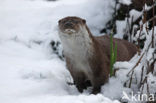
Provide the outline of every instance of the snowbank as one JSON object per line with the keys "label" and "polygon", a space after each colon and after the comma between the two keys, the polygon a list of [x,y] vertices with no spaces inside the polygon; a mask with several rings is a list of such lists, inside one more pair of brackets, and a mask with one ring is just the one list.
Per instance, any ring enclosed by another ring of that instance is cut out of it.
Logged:
{"label": "snowbank", "polygon": [[86,19],[88,24],[92,31],[95,35],[99,35],[99,30],[103,28],[104,24],[111,18],[112,8],[111,8],[114,4],[114,0],[107,0],[103,1],[99,0],[80,0],[76,1],[70,0],[61,0],[53,2],[48,2],[40,0],[2,0],[0,3],[0,41],[0,103],[44,103],[42,102],[50,103],[118,103],[118,101],[113,101],[101,94],[95,95],[89,95],[89,90],[87,90],[81,95],[73,85],[69,86],[67,83],[68,81],[72,81],[69,73],[66,69],[64,61],[60,60],[51,48],[50,43],[52,41],[59,41],[57,33],[57,21],[61,18],[67,16],[78,16]]}

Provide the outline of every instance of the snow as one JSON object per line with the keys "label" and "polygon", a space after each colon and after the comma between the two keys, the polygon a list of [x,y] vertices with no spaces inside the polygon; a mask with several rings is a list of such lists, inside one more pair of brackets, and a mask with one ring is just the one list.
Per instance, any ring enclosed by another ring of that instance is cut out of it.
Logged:
{"label": "snow", "polygon": [[130,14],[131,17],[133,17],[133,21],[136,21],[138,18],[139,17],[142,15],[142,12],[140,12],[134,9],[132,9],[129,14]]}
{"label": "snow", "polygon": [[119,0],[119,2],[126,5],[130,5],[132,3],[131,0]]}
{"label": "snow", "polygon": [[124,30],[126,26],[126,21],[127,20],[123,21],[118,20],[117,22],[116,20],[117,31],[116,35],[114,37],[122,39],[124,34]]}
{"label": "snow", "polygon": [[[3,103],[60,103],[120,103],[116,100],[112,100],[103,95],[104,94],[92,95],[89,94],[89,89],[84,91],[82,94],[78,92],[74,85],[68,85],[67,82],[72,82],[72,79],[68,71],[65,66],[65,62],[60,59],[51,48],[50,41],[60,41],[57,31],[57,21],[63,17],[68,16],[78,16],[86,19],[90,29],[96,35],[100,35],[99,30],[103,28],[106,22],[111,19],[111,15],[113,11],[112,6],[114,6],[114,0],[106,0],[101,2],[101,0],[80,0],[76,1],[70,0],[60,0],[53,2],[49,2],[41,0],[1,0],[0,7],[0,64],[0,102]],[[109,10],[105,10],[109,8]]]}
{"label": "snow", "polygon": [[[141,56],[137,54],[129,61],[125,62],[116,62],[114,66],[115,69],[119,69],[116,73],[115,77],[110,78],[109,83],[102,86],[101,93],[96,95],[90,94],[91,88],[89,88],[82,93],[79,93],[74,85],[68,85],[68,83],[73,81],[69,72],[66,68],[65,61],[61,60],[56,54],[56,52],[51,47],[50,43],[53,41],[60,43],[60,40],[58,36],[57,21],[62,18],[66,16],[78,16],[82,18],[86,19],[88,25],[91,31],[95,35],[101,35],[99,32],[112,17],[113,9],[115,2],[114,0],[59,0],[55,1],[37,0],[1,0],[0,3],[0,66],[0,103],[119,103],[120,99],[122,102],[123,92],[124,92],[130,95],[133,89],[135,90],[138,85],[134,80],[132,84],[132,88],[124,87],[124,83],[130,79],[127,74],[134,66]],[[147,66],[144,64],[147,60],[151,60],[154,49],[150,48],[147,54],[143,58],[143,59],[135,69],[135,75],[138,80],[140,80],[140,75],[142,66]],[[117,35],[114,36],[118,38],[123,38],[124,30],[126,26],[126,20],[122,21],[117,21]],[[150,73],[147,75],[151,93],[155,93],[156,88],[155,83],[155,76]],[[146,50],[151,38],[152,31],[150,31],[148,36],[144,27],[142,32],[146,34],[143,36],[147,38],[145,48],[141,52],[141,54]],[[142,12],[138,12],[134,10],[130,10],[130,17],[134,16],[134,21],[140,16]],[[125,4],[130,4],[132,0],[121,0],[119,1]],[[60,44],[57,49],[59,50],[57,54],[62,55],[62,47]],[[138,30],[137,36],[132,39],[137,39],[139,32]],[[130,103],[135,103],[131,101],[130,101]]]}

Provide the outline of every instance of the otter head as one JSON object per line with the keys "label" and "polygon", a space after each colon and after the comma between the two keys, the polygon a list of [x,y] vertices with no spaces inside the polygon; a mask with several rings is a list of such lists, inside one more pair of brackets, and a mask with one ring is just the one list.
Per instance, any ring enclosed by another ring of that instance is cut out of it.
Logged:
{"label": "otter head", "polygon": [[87,24],[84,24],[87,22],[85,20],[78,17],[66,17],[60,20],[59,21],[59,28],[60,32],[64,33],[66,35],[72,35],[77,34],[80,30],[81,32],[81,27],[82,27]]}
{"label": "otter head", "polygon": [[58,33],[62,43],[63,44],[64,52],[68,52],[67,53],[75,51],[77,52],[78,51],[84,51],[85,48],[87,52],[87,48],[90,48],[90,44],[92,44],[91,34],[86,24],[86,21],[85,20],[78,17],[66,17],[58,21],[59,24],[58,27],[59,31],[58,32],[60,33]]}

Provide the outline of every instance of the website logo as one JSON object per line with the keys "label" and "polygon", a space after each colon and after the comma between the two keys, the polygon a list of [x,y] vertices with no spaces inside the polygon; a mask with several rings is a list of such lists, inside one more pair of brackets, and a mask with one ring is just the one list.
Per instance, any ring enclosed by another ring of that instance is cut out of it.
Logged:
{"label": "website logo", "polygon": [[142,94],[139,92],[134,94],[132,91],[130,94],[127,94],[124,90],[123,93],[122,100],[131,101],[139,102],[143,102],[144,101],[145,102],[150,101],[148,102],[152,101],[150,102],[155,101],[155,95],[153,94]]}

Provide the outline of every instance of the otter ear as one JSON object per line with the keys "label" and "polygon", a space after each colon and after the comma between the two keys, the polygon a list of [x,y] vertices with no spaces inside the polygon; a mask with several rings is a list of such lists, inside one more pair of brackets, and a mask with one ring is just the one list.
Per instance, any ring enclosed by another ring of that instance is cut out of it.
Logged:
{"label": "otter ear", "polygon": [[86,20],[84,19],[82,20],[85,25],[86,21]]}
{"label": "otter ear", "polygon": [[59,20],[58,22],[60,25],[61,21],[61,20]]}

